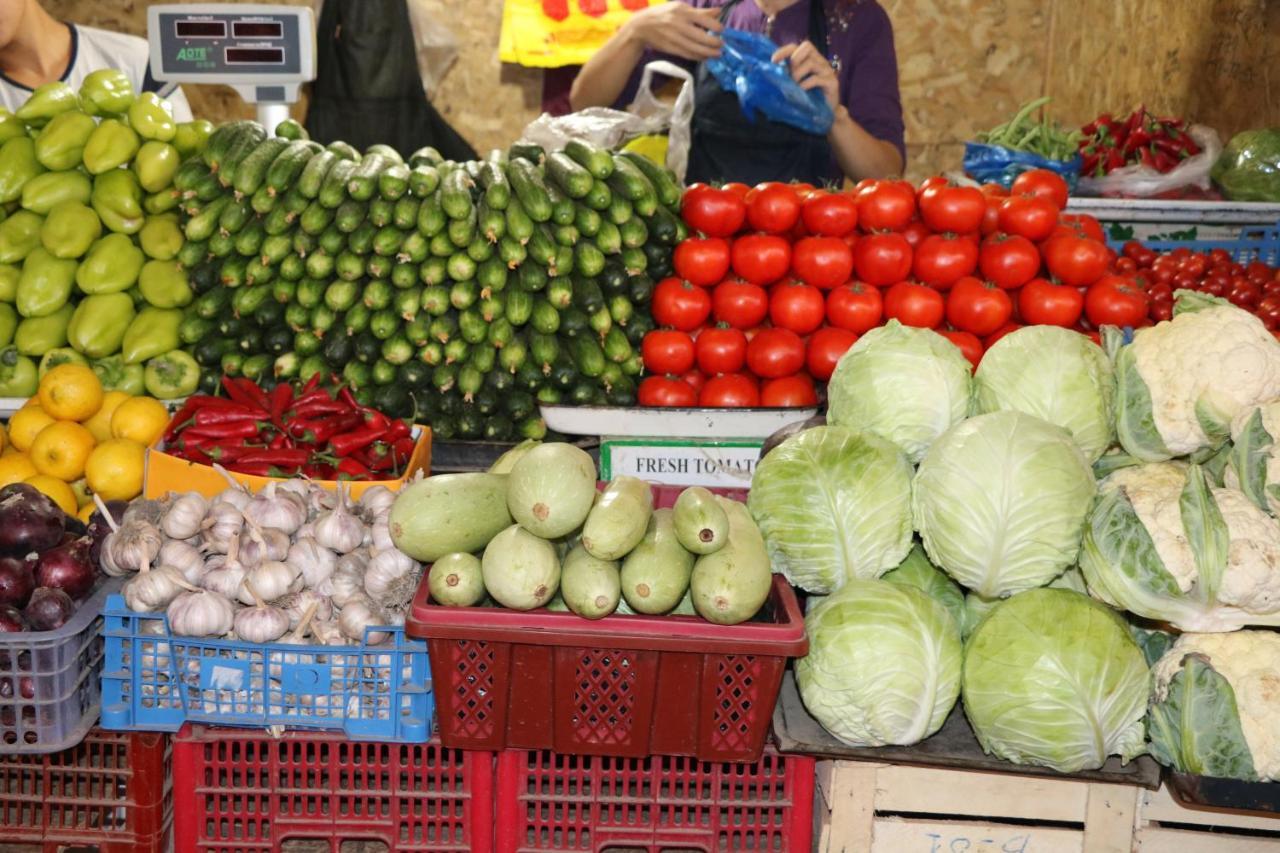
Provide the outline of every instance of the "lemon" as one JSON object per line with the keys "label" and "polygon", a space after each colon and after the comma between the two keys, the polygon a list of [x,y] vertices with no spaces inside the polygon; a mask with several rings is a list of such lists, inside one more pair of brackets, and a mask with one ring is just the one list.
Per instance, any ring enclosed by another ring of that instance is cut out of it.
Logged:
{"label": "lemon", "polygon": [[24,452],[28,451],[38,434],[46,427],[55,422],[54,418],[47,413],[38,404],[22,408],[11,417],[9,424],[9,438],[12,445],[20,451]]}
{"label": "lemon", "polygon": [[19,453],[0,457],[0,488],[18,482],[22,482],[39,473],[27,455]]}
{"label": "lemon", "polygon": [[155,443],[163,433],[169,421],[169,413],[163,404],[151,397],[134,397],[119,404],[111,417],[111,429],[112,437],[118,439],[129,439],[147,447]]}
{"label": "lemon", "polygon": [[30,458],[39,473],[55,477],[67,483],[80,478],[83,474],[86,462],[95,445],[92,434],[81,424],[67,420],[59,420],[45,428],[36,436],[29,451]]}
{"label": "lemon", "polygon": [[102,405],[103,391],[101,382],[91,368],[81,364],[65,363],[50,370],[39,380],[38,395],[41,407],[57,420],[82,421],[94,415]]}
{"label": "lemon", "polygon": [[142,492],[145,456],[145,446],[136,441],[116,438],[100,443],[90,454],[85,467],[85,478],[90,489],[104,500],[131,500]]}
{"label": "lemon", "polygon": [[79,520],[87,525],[91,522],[91,518],[97,508],[92,501],[88,504],[82,505],[77,512],[76,516]]}
{"label": "lemon", "polygon": [[74,515],[79,511],[73,492],[67,483],[55,477],[43,474],[38,475],[28,478],[25,482],[43,493],[51,499],[68,515]]}
{"label": "lemon", "polygon": [[97,442],[103,442],[113,437],[111,430],[111,419],[116,409],[132,396],[120,390],[112,390],[104,394],[100,408],[94,415],[84,422],[84,426],[88,429]]}

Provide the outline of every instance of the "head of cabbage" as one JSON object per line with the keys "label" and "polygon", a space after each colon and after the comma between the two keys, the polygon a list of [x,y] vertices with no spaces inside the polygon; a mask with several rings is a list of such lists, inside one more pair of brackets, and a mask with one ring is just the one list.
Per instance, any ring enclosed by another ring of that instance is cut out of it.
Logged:
{"label": "head of cabbage", "polygon": [[796,678],[800,695],[810,713],[837,739],[852,746],[913,745],[941,728],[957,699],[963,654],[957,625],[945,607],[915,587],[875,580],[852,580],[812,608],[805,618],[810,653],[796,662]]}
{"label": "head of cabbage", "polygon": [[917,463],[932,442],[951,426],[970,414],[972,373],[971,365],[955,345],[931,330],[904,326],[894,319],[866,333],[843,355],[829,381],[828,422],[857,431],[874,433],[898,445],[913,463]]}
{"label": "head of cabbage", "polygon": [[1069,773],[1101,767],[1109,755],[1119,754],[1125,761],[1144,752],[1144,719],[1148,689],[1148,666],[1123,620],[1114,611],[1082,594],[1070,590],[1045,588],[1026,591],[996,605],[967,640],[961,688],[965,712],[985,752],[1015,763],[1038,765]]}
{"label": "head of cabbage", "polygon": [[1025,413],[1002,411],[974,417],[951,428],[933,444],[920,465],[913,484],[913,520],[931,560],[969,590],[990,599],[1045,585],[1076,561],[1083,523],[1095,492],[1095,478],[1083,453],[1065,430]]}
{"label": "head of cabbage", "polygon": [[975,408],[978,413],[1006,410],[1023,412],[1067,429],[1091,463],[1099,458],[1114,441],[1113,404],[1115,388],[1111,363],[1102,349],[1085,336],[1065,328],[1040,325],[1021,328],[1003,337],[985,353],[975,375]]}
{"label": "head of cabbage", "polygon": [[882,579],[889,582],[918,589],[945,607],[959,627],[963,628],[965,617],[965,594],[956,583],[929,561],[921,545],[915,544],[906,559],[896,568],[883,575]]}
{"label": "head of cabbage", "polygon": [[911,467],[898,448],[882,438],[835,426],[812,428],[791,436],[761,459],[754,474],[747,505],[762,533],[775,571],[784,574],[790,582],[812,593],[825,594],[838,590],[849,578],[876,578],[898,565],[911,548]]}

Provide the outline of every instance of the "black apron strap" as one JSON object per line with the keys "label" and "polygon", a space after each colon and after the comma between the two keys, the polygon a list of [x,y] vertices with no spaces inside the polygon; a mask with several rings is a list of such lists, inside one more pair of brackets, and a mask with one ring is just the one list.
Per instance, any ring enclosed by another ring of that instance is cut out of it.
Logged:
{"label": "black apron strap", "polygon": [[828,31],[826,19],[824,0],[809,0],[809,40],[823,57],[828,59]]}

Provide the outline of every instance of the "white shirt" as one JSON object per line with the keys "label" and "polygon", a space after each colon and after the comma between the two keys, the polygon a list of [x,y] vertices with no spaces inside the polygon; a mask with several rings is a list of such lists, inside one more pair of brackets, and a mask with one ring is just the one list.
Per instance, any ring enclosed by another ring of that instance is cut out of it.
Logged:
{"label": "white shirt", "polygon": [[[138,37],[96,28],[67,24],[71,34],[71,57],[67,68],[59,79],[78,91],[84,80],[91,72],[105,68],[117,68],[124,72],[138,92],[151,91],[165,97],[171,106],[175,122],[192,121],[191,108],[180,88],[174,83],[161,84],[151,76],[149,66],[149,46],[145,40]],[[13,80],[0,72],[0,106],[14,112],[32,94],[32,89]]]}

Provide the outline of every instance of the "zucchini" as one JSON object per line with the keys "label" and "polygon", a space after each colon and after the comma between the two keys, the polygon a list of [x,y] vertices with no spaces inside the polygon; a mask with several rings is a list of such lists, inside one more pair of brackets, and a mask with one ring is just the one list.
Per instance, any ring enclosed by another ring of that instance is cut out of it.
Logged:
{"label": "zucchini", "polygon": [[507,173],[516,196],[529,217],[536,222],[546,222],[552,218],[552,204],[537,167],[526,160],[518,159],[507,164]]}
{"label": "zucchini", "polygon": [[314,154],[312,146],[307,141],[293,141],[288,144],[271,163],[266,174],[266,185],[269,192],[274,195],[285,192],[292,186]]}
{"label": "zucchini", "polygon": [[660,203],[668,207],[678,207],[682,198],[682,191],[674,176],[670,171],[646,157],[636,152],[623,152],[619,156],[628,161],[643,173],[653,187]]}
{"label": "zucchini", "polygon": [[571,158],[598,180],[605,180],[611,177],[617,164],[609,152],[579,140],[571,140],[564,146],[564,153]]}

